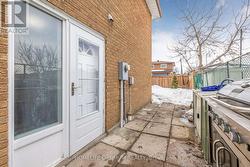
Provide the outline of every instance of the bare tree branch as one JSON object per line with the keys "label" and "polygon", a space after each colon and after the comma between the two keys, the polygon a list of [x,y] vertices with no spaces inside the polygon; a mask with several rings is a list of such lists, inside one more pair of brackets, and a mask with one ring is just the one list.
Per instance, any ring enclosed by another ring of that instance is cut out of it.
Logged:
{"label": "bare tree branch", "polygon": [[[242,4],[241,10],[237,11],[232,20],[227,23],[222,22],[223,16],[223,8],[218,9],[214,7],[212,8],[197,10],[197,8],[191,7],[185,11],[181,11],[183,15],[181,18],[185,26],[181,38],[178,39],[176,46],[173,47],[174,52],[180,57],[184,59],[187,64],[189,69],[193,69],[191,65],[191,61],[197,61],[195,69],[203,69],[208,67],[214,64],[219,62],[223,62],[223,58],[235,57],[239,52],[239,34],[241,29],[248,30],[248,28],[250,17],[250,5],[249,0],[245,0]],[[188,58],[192,57],[192,59]]]}

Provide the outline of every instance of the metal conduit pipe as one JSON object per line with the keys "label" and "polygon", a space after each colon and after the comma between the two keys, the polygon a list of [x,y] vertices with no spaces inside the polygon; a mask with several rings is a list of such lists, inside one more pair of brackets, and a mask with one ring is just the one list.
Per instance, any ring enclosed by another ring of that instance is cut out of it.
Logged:
{"label": "metal conduit pipe", "polygon": [[122,128],[124,125],[124,118],[123,120],[124,116],[124,102],[123,104],[124,99],[123,101],[124,96],[123,93],[124,95],[123,89],[123,85],[124,87],[123,82],[121,79],[120,84],[120,127]]}

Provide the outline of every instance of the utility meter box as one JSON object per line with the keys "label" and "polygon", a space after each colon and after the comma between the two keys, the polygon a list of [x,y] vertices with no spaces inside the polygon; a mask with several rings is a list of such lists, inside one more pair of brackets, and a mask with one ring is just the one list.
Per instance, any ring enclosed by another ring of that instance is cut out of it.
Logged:
{"label": "utility meter box", "polygon": [[130,76],[128,81],[129,85],[134,85],[135,84],[135,80],[133,76]]}
{"label": "utility meter box", "polygon": [[128,80],[128,75],[129,67],[128,63],[124,62],[120,62],[118,63],[119,65],[119,80]]}

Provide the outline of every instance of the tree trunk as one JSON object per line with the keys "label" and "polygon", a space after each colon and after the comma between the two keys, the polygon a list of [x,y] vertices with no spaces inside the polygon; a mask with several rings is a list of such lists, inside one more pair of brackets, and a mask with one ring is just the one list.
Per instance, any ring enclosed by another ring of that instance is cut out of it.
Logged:
{"label": "tree trunk", "polygon": [[203,61],[202,52],[201,46],[199,46],[198,49],[198,58],[199,64],[199,68],[200,70],[203,66],[203,62],[201,61]]}

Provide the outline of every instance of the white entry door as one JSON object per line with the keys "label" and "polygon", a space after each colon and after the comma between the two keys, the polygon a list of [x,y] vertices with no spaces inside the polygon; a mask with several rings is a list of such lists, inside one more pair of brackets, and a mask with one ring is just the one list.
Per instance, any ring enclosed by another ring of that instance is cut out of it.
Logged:
{"label": "white entry door", "polygon": [[73,154],[101,135],[104,131],[104,112],[103,108],[104,96],[104,41],[79,27],[71,23],[70,28],[70,83],[71,87],[70,110],[70,154]]}

